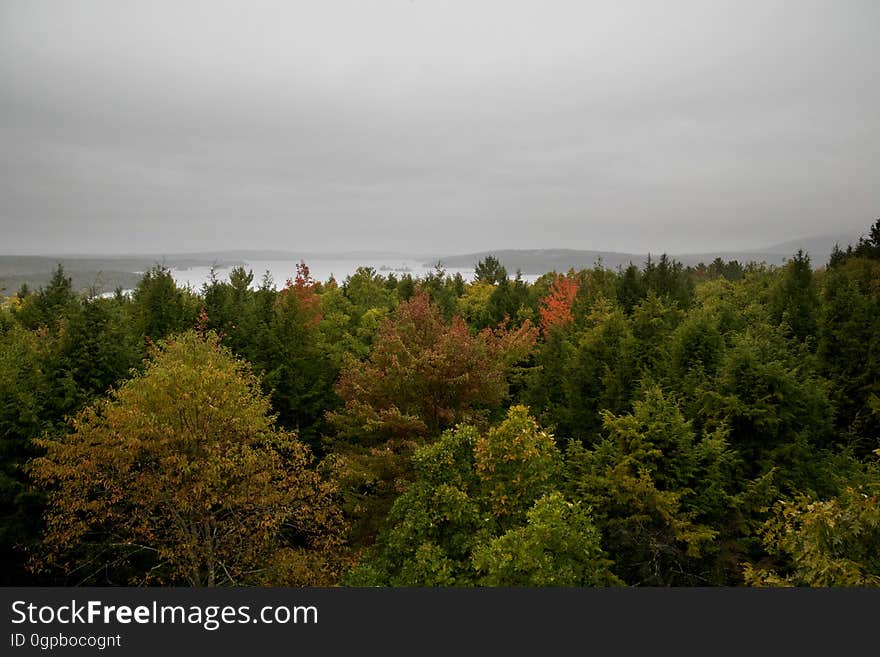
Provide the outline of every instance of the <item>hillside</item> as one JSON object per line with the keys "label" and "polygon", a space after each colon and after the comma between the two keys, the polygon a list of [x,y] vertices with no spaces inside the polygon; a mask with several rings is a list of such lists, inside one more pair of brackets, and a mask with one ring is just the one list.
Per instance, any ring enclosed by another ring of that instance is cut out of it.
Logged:
{"label": "hillside", "polygon": [[[446,267],[470,267],[489,255],[493,255],[500,260],[510,273],[520,270],[524,275],[536,275],[551,271],[563,272],[573,268],[577,270],[593,267],[597,262],[608,268],[615,269],[633,264],[642,265],[648,257],[648,253],[627,253],[611,251],[563,249],[504,249],[495,251],[486,251],[460,255],[442,256],[438,258]],[[718,258],[727,261],[736,260],[742,263],[754,262],[780,266],[800,248],[809,253],[814,267],[824,266],[835,244],[843,246],[858,241],[858,236],[825,236],[821,237],[802,238],[751,250],[668,254],[685,265],[707,264]],[[650,256],[656,259],[660,254],[654,253]]]}

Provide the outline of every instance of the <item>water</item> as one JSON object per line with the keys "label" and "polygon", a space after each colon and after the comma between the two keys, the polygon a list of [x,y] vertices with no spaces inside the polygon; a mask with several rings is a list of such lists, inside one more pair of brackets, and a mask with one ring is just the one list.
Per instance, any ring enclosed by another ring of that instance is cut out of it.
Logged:
{"label": "water", "polygon": [[[329,259],[316,259],[306,261],[313,279],[325,282],[332,276],[340,283],[347,277],[355,273],[357,267],[372,267],[378,274],[385,275],[393,273],[399,278],[407,274],[415,278],[422,277],[436,270],[431,266],[426,266],[423,262],[411,260]],[[283,287],[288,279],[293,279],[296,275],[296,261],[256,260],[244,263],[244,269],[254,271],[253,288],[259,287],[264,273],[268,271],[277,289]],[[200,266],[183,269],[172,269],[171,273],[179,286],[189,286],[198,291],[210,280],[211,267]],[[445,268],[448,275],[460,273],[467,282],[474,279],[474,268]],[[231,267],[224,267],[215,269],[216,277],[222,281],[228,280]],[[522,279],[532,282],[539,276],[524,275]]]}

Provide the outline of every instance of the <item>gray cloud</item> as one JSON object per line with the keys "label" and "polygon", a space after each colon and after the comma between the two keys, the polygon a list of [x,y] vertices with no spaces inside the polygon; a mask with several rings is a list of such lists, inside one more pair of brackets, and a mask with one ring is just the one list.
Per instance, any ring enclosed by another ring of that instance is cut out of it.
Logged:
{"label": "gray cloud", "polygon": [[331,250],[375,248],[449,252],[501,248],[560,247],[675,252],[756,246],[799,236],[862,230],[880,214],[880,55],[880,6],[875,3],[748,2],[706,3],[385,0],[381,2],[54,2],[4,0],[0,10],[0,252],[188,251],[244,247]]}

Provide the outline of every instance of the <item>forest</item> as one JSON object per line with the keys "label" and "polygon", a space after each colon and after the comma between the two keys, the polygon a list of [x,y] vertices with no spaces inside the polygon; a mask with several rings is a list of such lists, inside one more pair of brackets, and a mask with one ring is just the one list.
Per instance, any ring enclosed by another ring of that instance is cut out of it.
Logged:
{"label": "forest", "polygon": [[0,314],[0,543],[3,585],[328,586],[878,586],[880,576],[880,218],[856,244],[835,249],[827,263],[815,263],[801,250],[780,267],[720,260],[688,268],[666,256],[612,270],[603,267],[547,273],[529,284],[490,255],[476,264],[474,281],[439,269],[421,279],[362,268],[344,280],[313,281],[306,262],[282,285],[239,267],[196,290],[179,287],[161,264],[145,273],[131,294],[78,294],[60,265],[46,286],[5,297]]}

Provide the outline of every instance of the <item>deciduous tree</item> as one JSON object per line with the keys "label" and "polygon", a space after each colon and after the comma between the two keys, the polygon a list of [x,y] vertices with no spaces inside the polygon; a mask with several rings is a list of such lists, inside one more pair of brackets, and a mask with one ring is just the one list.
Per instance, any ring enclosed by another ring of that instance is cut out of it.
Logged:
{"label": "deciduous tree", "polygon": [[507,394],[506,374],[510,365],[526,355],[535,341],[535,331],[528,322],[518,330],[484,330],[474,336],[458,316],[448,324],[426,294],[422,293],[397,308],[393,316],[383,323],[367,362],[350,360],[343,368],[336,390],[346,404],[344,412],[333,414],[337,424],[354,428],[354,433],[364,434],[379,433],[382,437],[437,436],[443,429],[460,422],[478,420],[488,410],[499,406]]}
{"label": "deciduous tree", "polygon": [[[50,492],[44,550],[34,558],[36,569],[61,568],[72,582],[158,583],[209,586],[272,581],[271,571],[289,564],[291,552],[331,552],[340,543],[341,521],[333,499],[333,486],[322,479],[313,467],[308,449],[293,435],[274,429],[268,402],[246,364],[233,358],[212,332],[203,338],[191,331],[159,345],[144,371],[77,416],[68,435],[37,441],[47,454],[33,463],[33,478]],[[328,581],[316,567],[314,581]]]}
{"label": "deciduous tree", "polygon": [[546,334],[555,326],[563,326],[573,321],[572,306],[578,291],[578,283],[571,271],[571,276],[557,275],[551,284],[549,292],[541,301],[540,313],[541,319],[541,329]]}

